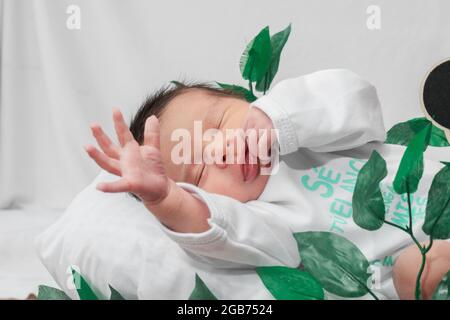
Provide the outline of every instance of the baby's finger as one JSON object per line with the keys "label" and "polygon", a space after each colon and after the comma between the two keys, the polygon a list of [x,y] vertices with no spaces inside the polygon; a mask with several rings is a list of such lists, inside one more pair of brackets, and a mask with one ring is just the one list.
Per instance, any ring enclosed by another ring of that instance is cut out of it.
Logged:
{"label": "baby's finger", "polygon": [[104,132],[99,124],[95,123],[94,122],[91,126],[91,128],[92,132],[97,142],[104,153],[110,157],[115,159],[119,159],[120,155],[118,147],[114,144]]}
{"label": "baby's finger", "polygon": [[111,158],[110,158],[93,146],[89,145],[85,145],[85,149],[88,154],[100,167],[109,172],[115,175],[120,176],[121,176],[121,171],[119,161]]}
{"label": "baby's finger", "polygon": [[128,142],[129,142],[135,139],[134,138],[129,129],[124,119],[122,114],[119,110],[115,108],[113,111],[113,117],[115,128],[118,138],[119,142],[122,147]]}
{"label": "baby's finger", "polygon": [[96,188],[101,191],[103,192],[112,193],[127,192],[131,192],[130,187],[130,186],[127,180],[122,178],[122,179],[112,182],[107,182],[99,183]]}
{"label": "baby's finger", "polygon": [[271,134],[270,129],[262,129],[259,134],[258,143],[258,157],[262,165],[265,165],[271,162],[271,146],[272,145]]}
{"label": "baby's finger", "polygon": [[152,115],[151,117],[147,118],[145,125],[144,138],[144,145],[150,145],[155,147],[159,149],[160,147],[160,126],[159,121],[156,116]]}
{"label": "baby's finger", "polygon": [[270,149],[272,142],[272,135],[271,130],[267,128],[263,128],[258,130],[258,145],[262,146],[261,147],[261,148]]}

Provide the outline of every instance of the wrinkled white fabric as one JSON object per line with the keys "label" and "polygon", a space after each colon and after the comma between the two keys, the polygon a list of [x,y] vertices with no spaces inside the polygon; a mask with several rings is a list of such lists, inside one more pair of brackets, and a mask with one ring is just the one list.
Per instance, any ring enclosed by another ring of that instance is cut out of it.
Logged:
{"label": "wrinkled white fabric", "polygon": [[102,171],[96,179],[73,200],[64,214],[57,222],[38,237],[37,250],[42,261],[60,287],[73,299],[78,299],[78,295],[72,286],[70,279],[70,266],[78,269],[101,297],[109,297],[110,292],[108,285],[114,286],[126,299],[187,299],[194,288],[196,272],[219,299],[268,299],[272,298],[252,268],[231,270],[216,268],[193,259],[174,242],[164,234],[157,221],[142,204],[127,194],[105,194],[95,189],[96,184],[101,181],[115,180],[118,178]]}

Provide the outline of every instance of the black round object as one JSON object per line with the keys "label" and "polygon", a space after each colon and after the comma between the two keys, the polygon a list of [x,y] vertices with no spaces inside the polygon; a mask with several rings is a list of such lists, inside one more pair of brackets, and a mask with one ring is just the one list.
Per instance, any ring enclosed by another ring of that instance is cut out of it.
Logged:
{"label": "black round object", "polygon": [[450,60],[441,63],[432,69],[425,81],[423,89],[423,102],[425,110],[432,119],[443,127],[450,129]]}

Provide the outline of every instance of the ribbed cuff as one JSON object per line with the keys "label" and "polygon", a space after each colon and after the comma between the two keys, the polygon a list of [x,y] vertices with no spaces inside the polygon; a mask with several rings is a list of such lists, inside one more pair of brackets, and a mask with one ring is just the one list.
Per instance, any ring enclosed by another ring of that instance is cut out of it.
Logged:
{"label": "ribbed cuff", "polygon": [[274,125],[275,129],[278,129],[278,140],[280,147],[280,155],[285,155],[297,151],[299,145],[296,134],[295,129],[291,121],[287,112],[278,104],[267,95],[261,97],[252,103],[251,104],[252,107],[256,107],[265,112],[272,121]]}

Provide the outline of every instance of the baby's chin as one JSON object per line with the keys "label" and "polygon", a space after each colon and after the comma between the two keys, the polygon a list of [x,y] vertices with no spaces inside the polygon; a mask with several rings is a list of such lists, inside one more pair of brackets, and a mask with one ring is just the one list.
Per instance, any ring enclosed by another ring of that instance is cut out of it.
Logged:
{"label": "baby's chin", "polygon": [[223,188],[219,194],[227,196],[232,198],[241,202],[246,202],[258,199],[264,190],[267,184],[270,175],[260,175],[250,182],[240,182],[233,186],[229,188]]}

